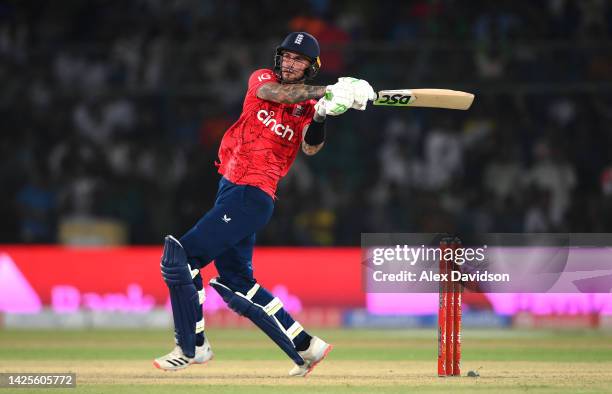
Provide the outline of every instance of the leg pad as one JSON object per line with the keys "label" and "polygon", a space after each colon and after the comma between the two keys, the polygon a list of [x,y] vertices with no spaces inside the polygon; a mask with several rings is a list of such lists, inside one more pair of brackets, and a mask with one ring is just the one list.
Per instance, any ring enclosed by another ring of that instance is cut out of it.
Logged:
{"label": "leg pad", "polygon": [[169,289],[177,342],[187,357],[194,357],[195,353],[197,324],[202,318],[200,299],[200,294],[197,290],[192,278],[192,271],[188,263],[187,256],[179,241],[171,236],[166,236],[164,243],[164,249],[161,261],[161,268],[162,276]]}
{"label": "leg pad", "polygon": [[240,315],[248,318],[282,349],[296,364],[303,365],[304,361],[295,348],[294,344],[287,335],[286,332],[274,315],[275,312],[282,308],[282,304],[278,298],[274,298],[268,305],[264,306],[254,303],[245,295],[239,292],[236,292],[221,282],[219,278],[211,279],[210,284],[221,296],[231,309]]}

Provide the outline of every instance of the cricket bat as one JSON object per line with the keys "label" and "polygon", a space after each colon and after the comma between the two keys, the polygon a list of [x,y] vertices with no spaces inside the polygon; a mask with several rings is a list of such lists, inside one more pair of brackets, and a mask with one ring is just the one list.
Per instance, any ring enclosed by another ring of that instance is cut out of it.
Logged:
{"label": "cricket bat", "polygon": [[466,92],[444,89],[402,89],[398,90],[382,90],[377,93],[377,97],[373,102],[374,105],[383,106],[408,107],[422,107],[441,108],[463,110],[469,109],[474,99],[474,95]]}

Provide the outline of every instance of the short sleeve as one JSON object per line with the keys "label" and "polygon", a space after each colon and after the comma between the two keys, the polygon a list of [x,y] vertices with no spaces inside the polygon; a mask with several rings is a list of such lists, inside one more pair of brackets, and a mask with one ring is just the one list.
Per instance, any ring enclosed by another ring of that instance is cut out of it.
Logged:
{"label": "short sleeve", "polygon": [[276,78],[272,70],[268,69],[259,69],[252,73],[250,77],[249,76],[247,95],[251,95],[256,96],[257,90],[262,86],[267,83],[273,82],[277,82]]}
{"label": "short sleeve", "polygon": [[317,102],[318,101],[313,99],[307,101],[306,109],[303,116],[302,128],[303,128],[311,123],[312,123],[315,112],[314,106]]}

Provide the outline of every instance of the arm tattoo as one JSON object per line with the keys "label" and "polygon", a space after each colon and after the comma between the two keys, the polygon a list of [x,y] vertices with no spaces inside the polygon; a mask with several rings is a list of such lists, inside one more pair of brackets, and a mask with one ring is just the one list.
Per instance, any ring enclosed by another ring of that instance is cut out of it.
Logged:
{"label": "arm tattoo", "polygon": [[[311,145],[302,140],[301,148],[304,153],[309,156],[315,155],[317,153],[322,149],[325,142],[326,141],[324,141],[317,145]],[[303,134],[304,138],[308,130],[309,126],[308,125],[304,128]]]}
{"label": "arm tattoo", "polygon": [[267,83],[259,88],[257,92],[257,97],[266,100],[286,104],[295,104],[310,99],[318,99],[324,96],[326,87],[324,86],[314,86],[301,84],[285,85],[278,83]]}
{"label": "arm tattoo", "polygon": [[302,150],[306,155],[310,156],[314,155],[319,152],[322,148],[324,144],[324,142],[315,146],[307,144],[305,141],[302,141]]}

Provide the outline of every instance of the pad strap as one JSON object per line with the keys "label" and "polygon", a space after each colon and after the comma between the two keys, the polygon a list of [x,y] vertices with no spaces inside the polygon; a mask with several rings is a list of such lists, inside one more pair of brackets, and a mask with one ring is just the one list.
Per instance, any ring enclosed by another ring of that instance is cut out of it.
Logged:
{"label": "pad strap", "polygon": [[283,306],[283,304],[281,300],[277,297],[276,297],[270,301],[267,305],[263,307],[264,311],[270,316],[272,316],[278,312]]}
{"label": "pad strap", "polygon": [[299,334],[304,330],[302,326],[299,322],[296,321],[286,330],[287,336],[293,341],[297,336]]}
{"label": "pad strap", "polygon": [[205,322],[204,318],[197,322],[196,323],[195,333],[197,334],[203,332],[205,327]]}
{"label": "pad strap", "polygon": [[199,269],[191,269],[191,267],[188,263],[188,267],[189,269],[191,274],[191,278],[194,279],[199,273]]}
{"label": "pad strap", "polygon": [[257,282],[246,294],[245,296],[248,300],[252,300],[253,297],[256,293],[259,290],[260,286]]}

